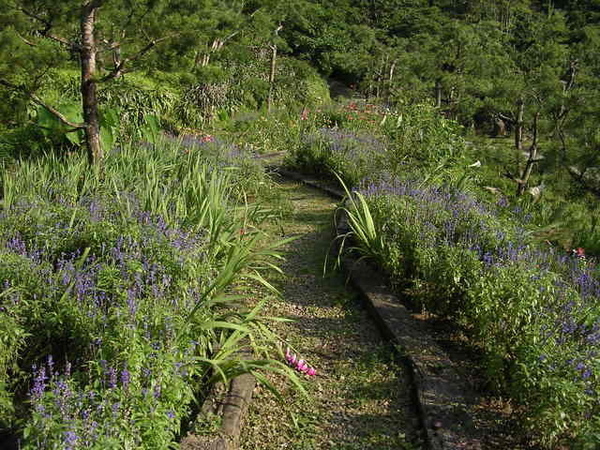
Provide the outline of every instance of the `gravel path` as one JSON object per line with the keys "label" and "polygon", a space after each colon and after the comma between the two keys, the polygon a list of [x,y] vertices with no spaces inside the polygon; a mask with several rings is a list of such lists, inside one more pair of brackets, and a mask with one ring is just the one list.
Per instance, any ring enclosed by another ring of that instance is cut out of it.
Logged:
{"label": "gravel path", "polygon": [[271,281],[282,291],[282,298],[272,300],[264,314],[292,318],[293,322],[275,323],[276,332],[318,371],[318,376],[307,380],[308,400],[288,387],[284,381],[272,376],[273,382],[281,389],[286,402],[281,404],[264,388],[257,387],[242,432],[241,449],[419,449],[407,375],[401,364],[395,362],[390,346],[384,342],[354,293],[346,288],[344,278],[337,273],[322,277],[323,261],[331,241],[331,219],[335,202],[317,191],[292,182],[282,182],[280,188],[291,202],[292,212],[273,228],[273,233],[300,237],[285,247],[284,276],[273,277]]}

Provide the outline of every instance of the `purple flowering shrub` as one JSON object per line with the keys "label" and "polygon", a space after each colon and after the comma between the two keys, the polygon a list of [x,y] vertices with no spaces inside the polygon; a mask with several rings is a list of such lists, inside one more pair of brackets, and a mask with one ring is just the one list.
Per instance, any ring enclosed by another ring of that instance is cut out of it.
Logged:
{"label": "purple flowering shrub", "polygon": [[[406,106],[400,111],[384,111],[373,108],[364,118],[357,105],[351,103],[348,107],[351,113],[349,117],[347,111],[339,113],[346,119],[337,119],[324,123],[317,118],[306,125],[299,145],[290,149],[286,164],[305,173],[331,177],[335,172],[348,187],[356,187],[367,179],[376,180],[389,178],[389,174],[396,175],[415,169],[425,174],[440,176],[455,181],[465,177],[464,159],[466,146],[459,125],[440,116],[437,110],[427,105]],[[452,165],[458,161],[462,162],[457,166]]]}
{"label": "purple flowering shrub", "polygon": [[[213,279],[216,271],[208,257],[204,233],[195,233],[167,226],[161,219],[137,210],[128,222],[115,222],[110,204],[96,200],[92,208],[85,202],[74,207],[45,205],[45,213],[53,218],[47,223],[39,221],[32,230],[27,218],[39,213],[37,205],[13,210],[2,222],[3,245],[0,277],[3,281],[2,316],[12,319],[21,331],[21,340],[9,346],[8,356],[18,356],[19,369],[6,367],[2,374],[3,382],[15,387],[25,381],[14,376],[35,364],[34,383],[29,397],[34,413],[26,428],[26,440],[35,448],[50,448],[63,438],[64,447],[69,449],[67,439],[87,439],[97,443],[105,439],[122,442],[147,434],[163,441],[147,448],[160,448],[167,445],[179,425],[173,418],[184,416],[191,397],[193,382],[191,376],[198,373],[197,365],[192,365],[192,357],[207,353],[207,343],[192,345],[184,320]],[[65,230],[59,218],[67,219],[70,215],[78,219]],[[93,422],[96,435],[87,437],[83,434]],[[155,416],[155,421],[140,420],[140,415]],[[50,355],[46,365],[39,359],[43,354]],[[69,366],[68,370],[58,370],[59,364]],[[161,433],[150,432],[157,426]],[[117,433],[130,434],[127,439]]]}
{"label": "purple flowering shrub", "polygon": [[464,327],[483,352],[487,371],[493,384],[525,405],[527,422],[544,445],[553,445],[567,435],[581,443],[596,443],[600,406],[598,394],[600,387],[600,272],[593,261],[536,244],[515,222],[458,190],[408,181],[389,181],[362,185],[360,191],[366,198],[377,229],[385,244],[378,258],[398,283],[408,287],[413,298],[434,313],[452,317]]}
{"label": "purple flowering shrub", "polygon": [[[239,171],[205,158],[202,153],[182,153],[179,147],[158,152],[150,146],[107,156],[102,180],[74,165],[49,160],[24,163],[4,179],[5,208],[0,213],[0,330],[11,334],[0,336],[0,427],[21,435],[23,448],[168,448],[189,419],[191,400],[204,390],[211,369],[218,366],[224,375],[269,365],[237,361],[229,356],[244,337],[253,332],[255,340],[264,338],[253,324],[259,310],[248,312],[226,294],[248,274],[260,282],[260,272],[274,256],[271,248],[258,247],[259,209],[238,208],[236,200],[239,191],[230,186]],[[215,351],[216,342],[227,342],[222,351]]]}
{"label": "purple flowering shrub", "polygon": [[68,362],[64,368],[58,369],[49,361],[39,367],[34,366],[33,381],[29,399],[32,405],[31,415],[24,430],[25,448],[62,448],[66,449],[123,447],[138,448],[167,448],[179,431],[181,421],[186,415],[194,394],[192,349],[184,355],[176,346],[163,352],[149,345],[139,345],[145,340],[131,339],[134,347],[128,350],[137,357],[128,359],[121,367],[111,367],[106,360],[91,360],[85,370],[72,375]]}

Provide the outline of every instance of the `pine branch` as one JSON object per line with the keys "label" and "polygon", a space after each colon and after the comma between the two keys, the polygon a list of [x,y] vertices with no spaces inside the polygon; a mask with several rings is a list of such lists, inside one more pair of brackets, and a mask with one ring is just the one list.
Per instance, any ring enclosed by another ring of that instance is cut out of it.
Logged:
{"label": "pine branch", "polygon": [[[77,49],[81,46],[74,42],[56,35],[50,32],[52,28],[52,22],[40,16],[22,8],[20,10],[26,15],[40,22],[44,25],[44,29],[39,31],[40,35],[44,37],[64,45],[71,49]],[[26,40],[19,36],[29,45],[35,46],[35,44]]]}
{"label": "pine branch", "polygon": [[515,119],[508,116],[502,113],[497,113],[498,117],[503,120],[510,123],[514,123],[515,121]]}
{"label": "pine branch", "polygon": [[37,44],[27,39],[20,34],[21,33],[16,32],[17,36],[26,44],[29,46],[34,47],[38,46],[37,45]]}
{"label": "pine branch", "polygon": [[600,198],[600,188],[596,186],[593,186],[588,183],[584,177],[586,169],[582,171],[577,168],[573,166],[565,166],[569,174],[573,179],[575,181],[585,190],[592,193]]}

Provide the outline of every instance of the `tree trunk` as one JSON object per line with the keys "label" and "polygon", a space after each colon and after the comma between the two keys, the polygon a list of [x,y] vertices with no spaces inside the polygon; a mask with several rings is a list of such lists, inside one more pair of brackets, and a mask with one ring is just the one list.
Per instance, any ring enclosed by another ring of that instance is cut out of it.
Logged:
{"label": "tree trunk", "polygon": [[388,59],[388,55],[386,54],[383,59],[382,62],[377,82],[377,98],[383,97],[384,93],[384,76],[387,65]]}
{"label": "tree trunk", "polygon": [[517,180],[517,196],[520,196],[524,194],[535,163],[537,159],[538,133],[538,128],[539,112],[534,115],[533,136],[533,141],[529,150],[529,156],[524,170],[519,180]]}
{"label": "tree trunk", "polygon": [[506,134],[506,123],[501,117],[497,116],[496,116],[494,120],[494,137],[504,137]]}
{"label": "tree trunk", "polygon": [[103,158],[103,153],[100,138],[100,128],[97,97],[96,60],[96,48],[94,30],[96,14],[98,7],[93,0],[84,5],[81,18],[81,48],[80,52],[81,66],[81,86],[83,113],[83,117],[85,124],[84,128],[86,140],[88,160],[90,164],[100,164]]}
{"label": "tree trunk", "polygon": [[436,108],[441,108],[442,104],[442,87],[441,82],[440,80],[436,80],[435,88],[436,102]]}
{"label": "tree trunk", "polygon": [[269,90],[267,102],[267,107],[268,111],[271,111],[273,99],[274,84],[275,80],[276,69],[277,47],[274,43],[271,47],[272,52],[271,57],[270,71],[269,78]]}
{"label": "tree trunk", "polygon": [[524,101],[522,97],[517,100],[518,111],[517,112],[517,118],[515,126],[515,149],[519,151],[522,149],[523,129],[524,105]]}
{"label": "tree trunk", "polygon": [[394,60],[391,65],[389,71],[388,79],[387,92],[387,100],[389,104],[390,100],[392,92],[392,85],[396,63],[398,63]]}
{"label": "tree trunk", "polygon": [[391,86],[391,84],[393,81],[394,74],[397,62],[398,61],[393,61],[390,67],[388,78],[388,82]]}

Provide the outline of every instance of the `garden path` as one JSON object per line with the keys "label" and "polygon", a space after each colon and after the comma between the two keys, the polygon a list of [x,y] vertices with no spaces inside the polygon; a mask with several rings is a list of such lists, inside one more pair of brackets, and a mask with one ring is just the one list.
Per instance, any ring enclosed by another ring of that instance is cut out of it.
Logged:
{"label": "garden path", "polygon": [[256,388],[242,432],[241,448],[245,450],[262,449],[415,449],[418,436],[408,376],[402,365],[394,360],[394,354],[389,345],[382,340],[375,326],[369,319],[357,296],[346,284],[343,275],[336,273],[322,274],[324,259],[332,240],[331,219],[335,205],[332,199],[320,192],[294,182],[283,181],[278,185],[291,209],[272,230],[273,234],[299,237],[284,248],[286,260],[282,265],[285,275],[276,275],[270,279],[282,293],[281,298],[274,298],[263,313],[267,316],[287,317],[295,321],[275,323],[275,331],[318,371],[317,376],[307,380],[308,399],[287,386],[285,381],[272,376],[273,381],[281,390],[286,403],[280,403],[264,388]]}

